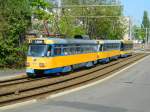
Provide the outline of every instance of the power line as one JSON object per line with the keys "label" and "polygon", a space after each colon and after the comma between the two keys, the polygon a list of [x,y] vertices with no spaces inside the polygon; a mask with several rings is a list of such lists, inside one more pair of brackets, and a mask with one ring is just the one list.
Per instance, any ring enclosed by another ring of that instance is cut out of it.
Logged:
{"label": "power line", "polygon": [[70,16],[68,17],[81,18],[124,18],[129,16]]}
{"label": "power line", "polygon": [[54,8],[77,8],[90,7],[123,7],[123,5],[62,5],[59,7],[60,6],[56,7]]}

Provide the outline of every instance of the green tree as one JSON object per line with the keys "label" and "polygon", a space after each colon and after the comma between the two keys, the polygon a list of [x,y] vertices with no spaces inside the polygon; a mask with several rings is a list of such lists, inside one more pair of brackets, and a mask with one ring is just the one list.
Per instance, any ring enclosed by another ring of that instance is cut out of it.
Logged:
{"label": "green tree", "polygon": [[32,15],[33,17],[38,19],[41,20],[48,19],[49,15],[49,12],[45,10],[51,10],[53,7],[52,3],[48,2],[47,2],[44,0],[30,0],[30,2],[32,9]]}
{"label": "green tree", "polygon": [[19,66],[23,66],[24,64],[26,48],[23,43],[24,37],[25,34],[27,29],[30,25],[31,23],[30,19],[31,17],[29,1],[27,0],[0,0],[0,22],[0,44],[0,67],[4,67],[5,66],[10,67],[18,65]]}
{"label": "green tree", "polygon": [[[84,29],[86,34],[90,35],[91,38],[95,38],[99,37],[105,39],[121,39],[126,31],[127,28],[126,23],[127,21],[123,19],[122,18],[123,8],[118,3],[115,7],[107,6],[95,6],[87,7],[85,6],[81,7],[75,6],[79,4],[82,5],[91,5],[95,4],[95,5],[99,4],[100,5],[110,4],[112,3],[108,0],[107,0],[104,2],[103,2],[100,0],[76,0],[79,2],[75,3],[72,1],[63,0],[64,2],[64,6],[67,5],[67,8],[64,9],[66,14],[70,15],[73,19],[74,16],[74,19],[80,21],[75,24],[79,24],[82,23]],[[69,7],[68,5],[73,5]]]}
{"label": "green tree", "polygon": [[150,28],[150,22],[149,18],[148,13],[147,11],[144,11],[142,23],[142,27],[146,28]]}
{"label": "green tree", "polygon": [[149,18],[148,13],[147,11],[144,11],[143,18],[141,26],[142,31],[143,29],[144,34],[142,36],[143,40],[144,40],[147,41],[145,40],[149,41],[145,38],[148,38],[149,34],[150,22]]}
{"label": "green tree", "polygon": [[136,26],[136,24],[133,28],[133,30],[134,38],[138,40],[144,40],[145,32],[146,31],[139,26]]}
{"label": "green tree", "polygon": [[52,27],[53,25],[52,21],[53,22],[54,20],[54,13],[53,15],[52,10],[53,6],[52,3],[45,0],[30,0],[30,3],[32,11],[32,30],[35,30],[33,31],[39,35],[42,35],[44,30],[46,33],[49,33],[50,28],[48,28],[48,24],[51,23],[52,23],[51,25]]}
{"label": "green tree", "polygon": [[[81,26],[79,25],[73,24],[75,23],[75,19],[71,18],[69,14],[70,13],[65,13],[62,9],[62,14],[60,15],[58,15],[58,9],[52,10],[53,9],[54,9],[52,4],[50,3],[52,2],[47,2],[43,0],[31,0],[31,3],[33,11],[33,17],[34,19],[38,19],[39,22],[33,22],[33,26],[38,32],[38,33],[42,34],[43,32],[43,31],[45,28],[47,32],[54,33],[54,34],[57,33],[63,34],[67,36],[67,37],[71,37],[78,33],[79,34],[85,34],[85,32]],[[76,3],[75,0],[74,3]],[[41,30],[42,32],[40,32]]]}
{"label": "green tree", "polygon": [[71,38],[75,35],[84,35],[85,33],[85,32],[84,28],[80,25],[78,25],[74,24],[75,21],[76,20],[70,17],[69,19],[68,15],[69,16],[68,14],[67,18],[64,16],[62,16],[58,24],[59,26],[60,31],[61,33],[66,35],[66,36]]}

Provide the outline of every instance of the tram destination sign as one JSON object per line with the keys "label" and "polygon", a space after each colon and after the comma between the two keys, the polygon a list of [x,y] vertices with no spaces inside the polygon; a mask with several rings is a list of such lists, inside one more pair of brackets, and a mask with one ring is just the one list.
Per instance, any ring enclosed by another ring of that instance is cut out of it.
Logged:
{"label": "tram destination sign", "polygon": [[32,40],[32,44],[44,44],[44,40]]}

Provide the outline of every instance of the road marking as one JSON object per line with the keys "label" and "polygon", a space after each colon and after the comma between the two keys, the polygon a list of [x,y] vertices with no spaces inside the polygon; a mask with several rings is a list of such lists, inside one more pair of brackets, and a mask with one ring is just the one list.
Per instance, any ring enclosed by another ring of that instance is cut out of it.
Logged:
{"label": "road marking", "polygon": [[33,100],[27,101],[20,103],[18,103],[6,106],[0,107],[0,112],[2,110],[6,110],[16,108],[18,107],[27,105],[32,104],[37,102],[37,100],[35,99]]}
{"label": "road marking", "polygon": [[[134,63],[119,71],[105,78],[95,82],[88,84],[84,86],[78,87],[74,89],[69,90],[59,93],[48,96],[46,99],[51,99],[62,96],[68,94],[72,93],[73,92],[79,91],[86,88],[96,85],[108,80],[117,75],[118,75],[124,71],[136,65],[144,60],[147,60],[145,59],[150,58],[150,56],[146,56],[145,58],[141,59],[138,61]],[[0,110],[5,110],[12,109],[18,107],[27,105],[38,102],[35,98],[34,100],[26,101],[27,102],[17,103],[15,104],[2,107],[0,107]]]}

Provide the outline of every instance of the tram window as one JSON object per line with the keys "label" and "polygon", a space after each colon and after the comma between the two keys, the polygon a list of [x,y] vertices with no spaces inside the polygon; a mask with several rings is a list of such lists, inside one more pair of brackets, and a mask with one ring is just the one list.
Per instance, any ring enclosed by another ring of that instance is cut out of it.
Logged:
{"label": "tram window", "polygon": [[90,47],[88,45],[88,53],[90,53]]}
{"label": "tram window", "polygon": [[93,52],[93,45],[89,45],[89,53]]}
{"label": "tram window", "polygon": [[74,47],[74,54],[78,54],[77,49],[77,47]]}
{"label": "tram window", "polygon": [[109,45],[109,46],[110,51],[113,47],[113,44],[111,42]]}
{"label": "tram window", "polygon": [[104,49],[104,45],[102,45],[104,44],[100,45],[100,51],[103,51]]}
{"label": "tram window", "polygon": [[84,52],[87,53],[88,53],[88,46],[85,46],[84,48]]}
{"label": "tram window", "polygon": [[92,49],[92,46],[88,46],[88,52],[90,53]]}
{"label": "tram window", "polygon": [[83,52],[86,53],[87,53],[87,46],[85,45],[83,49]]}
{"label": "tram window", "polygon": [[69,52],[68,48],[63,48],[63,53],[64,55],[68,55],[69,53]]}
{"label": "tram window", "polygon": [[112,46],[113,49],[116,49],[117,47],[117,43],[113,43]]}
{"label": "tram window", "polygon": [[89,53],[91,53],[91,47],[89,47],[88,50]]}
{"label": "tram window", "polygon": [[118,48],[118,44],[117,43],[113,43],[113,49],[117,49]]}
{"label": "tram window", "polygon": [[97,52],[98,50],[98,46],[96,45],[94,45],[94,52]]}
{"label": "tram window", "polygon": [[61,55],[61,48],[54,48],[54,55],[59,56],[57,55]]}
{"label": "tram window", "polygon": [[81,53],[81,47],[79,46],[76,47],[76,52],[77,54]]}
{"label": "tram window", "polygon": [[114,43],[112,43],[112,49],[115,49],[116,48],[116,44]]}
{"label": "tram window", "polygon": [[75,54],[75,48],[73,47],[70,48],[70,53],[73,54]]}
{"label": "tram window", "polygon": [[120,49],[121,44],[120,43],[117,45],[117,49]]}
{"label": "tram window", "polygon": [[86,49],[86,45],[82,45],[81,48],[81,53],[88,53],[88,50]]}
{"label": "tram window", "polygon": [[112,44],[110,43],[108,44],[107,45],[107,46],[109,50],[112,49]]}
{"label": "tram window", "polygon": [[97,50],[97,48],[94,44],[93,48],[93,52],[96,52]]}
{"label": "tram window", "polygon": [[101,50],[103,51],[107,51],[111,49],[112,47],[110,43],[106,43],[102,45],[101,46]]}
{"label": "tram window", "polygon": [[107,44],[106,44],[105,48],[106,46],[106,51],[109,51],[110,49],[109,45],[111,45],[109,43]]}
{"label": "tram window", "polygon": [[91,45],[91,52],[95,52],[95,45]]}
{"label": "tram window", "polygon": [[124,43],[121,43],[120,48],[120,50],[123,50],[124,45],[122,44]]}
{"label": "tram window", "polygon": [[47,56],[51,56],[51,46],[48,46],[47,52]]}
{"label": "tram window", "polygon": [[103,51],[107,51],[108,49],[107,48],[107,44],[104,44],[103,47]]}
{"label": "tram window", "polygon": [[116,45],[118,50],[120,48],[120,44],[119,43]]}
{"label": "tram window", "polygon": [[82,54],[86,52],[85,45],[80,45],[79,50],[80,52],[78,53]]}
{"label": "tram window", "polygon": [[88,51],[87,46],[84,46],[83,51],[84,53],[88,53]]}
{"label": "tram window", "polygon": [[124,44],[123,45],[123,50],[131,50],[133,46],[132,44],[126,44],[128,43]]}

